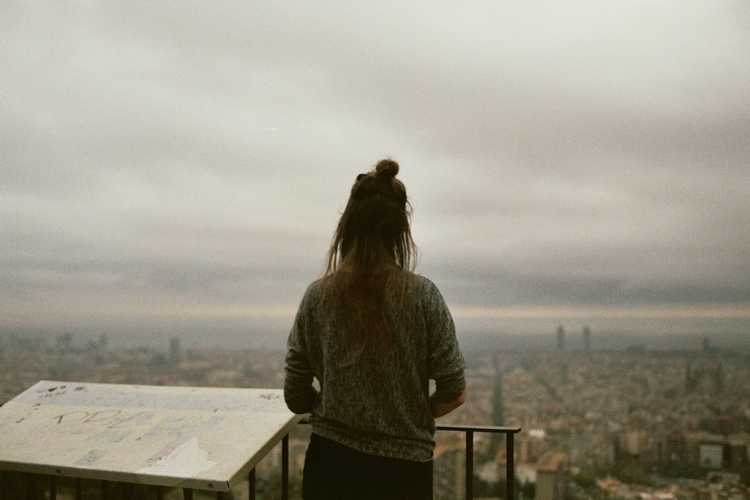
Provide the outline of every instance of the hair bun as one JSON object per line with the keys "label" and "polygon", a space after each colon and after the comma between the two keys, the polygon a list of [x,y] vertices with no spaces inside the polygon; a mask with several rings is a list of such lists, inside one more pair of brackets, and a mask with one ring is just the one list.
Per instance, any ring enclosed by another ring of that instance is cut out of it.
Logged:
{"label": "hair bun", "polygon": [[397,175],[399,171],[399,167],[398,163],[390,159],[383,159],[376,165],[375,172],[375,176],[378,178],[384,178],[389,179],[393,178]]}

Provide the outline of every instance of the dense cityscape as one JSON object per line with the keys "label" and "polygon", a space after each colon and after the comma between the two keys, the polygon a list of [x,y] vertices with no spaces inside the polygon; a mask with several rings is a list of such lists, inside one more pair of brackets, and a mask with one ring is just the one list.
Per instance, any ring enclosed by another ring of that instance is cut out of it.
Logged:
{"label": "dense cityscape", "polygon": [[[584,329],[579,349],[566,349],[566,333],[561,326],[556,333],[556,350],[465,351],[469,398],[464,406],[440,420],[439,424],[495,425],[516,426],[522,429],[515,439],[515,471],[518,497],[529,500],[596,499],[750,499],[750,353],[715,349],[708,338],[691,350],[653,351],[638,346],[616,351],[590,350],[591,330]],[[52,341],[4,333],[0,338],[0,405],[41,380],[179,386],[282,388],[284,352],[272,350],[235,350],[215,348],[192,348],[173,336],[163,348],[113,348],[105,336],[85,341],[64,333]],[[463,499],[464,436],[459,432],[438,432],[435,456],[435,499]],[[475,461],[475,498],[505,498],[505,448],[490,434],[476,433],[474,439]],[[309,430],[300,425],[291,436],[291,496],[299,495],[299,484]],[[275,449],[259,467],[259,498],[273,498],[278,478],[279,449]],[[233,498],[247,498],[247,491],[236,490]]]}

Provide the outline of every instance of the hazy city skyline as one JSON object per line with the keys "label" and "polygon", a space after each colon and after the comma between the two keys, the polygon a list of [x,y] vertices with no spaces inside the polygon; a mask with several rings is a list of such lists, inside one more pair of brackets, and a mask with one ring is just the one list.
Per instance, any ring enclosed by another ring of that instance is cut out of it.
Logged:
{"label": "hazy city skyline", "polygon": [[398,160],[414,207],[413,232],[422,255],[418,269],[442,289],[460,328],[473,331],[554,332],[559,323],[572,333],[589,324],[595,340],[600,331],[720,333],[750,331],[749,200],[750,184],[750,6],[740,1],[632,3],[387,2],[301,4],[229,1],[211,5],[199,2],[161,2],[149,6],[111,3],[3,2],[0,11],[0,328],[105,330],[116,338],[129,332],[287,329],[306,284],[320,275],[331,234],[355,176],[386,155]]}

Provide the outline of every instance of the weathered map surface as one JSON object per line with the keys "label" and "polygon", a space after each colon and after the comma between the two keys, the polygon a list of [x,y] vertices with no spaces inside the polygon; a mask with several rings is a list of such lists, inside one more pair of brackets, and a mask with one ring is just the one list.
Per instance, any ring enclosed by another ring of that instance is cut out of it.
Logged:
{"label": "weathered map surface", "polygon": [[0,468],[46,474],[224,491],[247,474],[300,419],[285,407],[282,390],[143,386],[41,381],[0,407]]}

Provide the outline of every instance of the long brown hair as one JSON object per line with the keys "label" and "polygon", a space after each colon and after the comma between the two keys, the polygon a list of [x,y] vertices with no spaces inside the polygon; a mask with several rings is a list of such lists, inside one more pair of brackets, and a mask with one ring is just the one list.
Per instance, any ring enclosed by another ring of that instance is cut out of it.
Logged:
{"label": "long brown hair", "polygon": [[[337,226],[328,255],[325,279],[326,297],[332,300],[338,329],[346,346],[347,355],[341,366],[353,365],[360,358],[370,361],[381,361],[388,356],[392,345],[393,327],[389,318],[387,288],[389,277],[397,270],[412,271],[416,265],[416,246],[411,238],[410,225],[411,209],[403,183],[395,178],[399,171],[399,164],[389,158],[380,161],[372,171],[358,176],[351,190],[350,198]],[[402,313],[408,273],[404,273],[400,304]]]}

